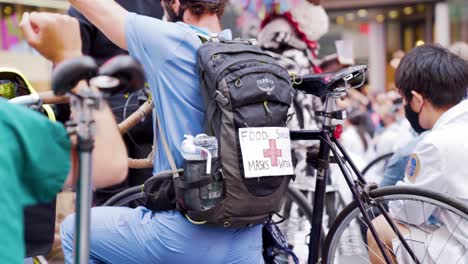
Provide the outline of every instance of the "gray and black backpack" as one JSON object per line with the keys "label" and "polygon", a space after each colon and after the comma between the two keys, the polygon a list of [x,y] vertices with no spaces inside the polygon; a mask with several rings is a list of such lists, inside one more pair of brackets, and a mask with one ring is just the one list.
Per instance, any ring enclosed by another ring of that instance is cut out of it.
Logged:
{"label": "gray and black backpack", "polygon": [[[200,73],[201,91],[205,106],[205,134],[216,138],[217,144],[216,157],[211,159],[211,171],[207,172],[207,160],[185,160],[184,171],[178,171],[157,117],[156,121],[165,151],[172,169],[154,176],[144,183],[145,206],[154,211],[169,210],[176,206],[192,223],[229,227],[240,227],[265,223],[274,214],[278,212],[290,181],[294,173],[291,155],[289,131],[286,126],[288,114],[293,95],[289,74],[271,56],[249,42],[241,41],[206,41],[198,51],[198,65]],[[211,206],[203,206],[204,201],[208,201]]]}
{"label": "gray and black backpack", "polygon": [[[222,182],[223,196],[217,205],[207,210],[194,211],[188,210],[179,204],[179,208],[193,221],[228,227],[238,227],[263,223],[279,210],[289,182],[293,175],[293,169],[289,141],[289,133],[286,127],[288,116],[288,110],[292,101],[292,89],[289,76],[286,70],[277,64],[275,60],[260,49],[249,42],[241,41],[228,41],[216,42],[208,41],[198,50],[198,64],[200,72],[201,88],[206,110],[205,125],[205,133],[209,136],[215,136],[218,142],[218,158],[213,160],[212,173],[202,184],[209,184],[213,182]],[[181,179],[175,182],[177,196],[181,198],[189,185]],[[190,165],[185,166],[185,174],[194,172]],[[200,180],[191,187],[200,188]],[[198,173],[203,173],[203,168]]]}

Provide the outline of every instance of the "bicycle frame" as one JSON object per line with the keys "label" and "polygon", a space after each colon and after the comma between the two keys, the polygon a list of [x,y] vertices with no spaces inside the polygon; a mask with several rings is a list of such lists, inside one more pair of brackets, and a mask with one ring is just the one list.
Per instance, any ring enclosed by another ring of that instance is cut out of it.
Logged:
{"label": "bicycle frame", "polygon": [[[312,264],[319,263],[321,244],[322,224],[325,201],[325,195],[330,159],[330,153],[333,153],[336,161],[345,179],[348,186],[352,193],[354,200],[356,200],[366,223],[387,263],[392,263],[383,243],[378,236],[372,221],[366,213],[365,204],[366,199],[372,202],[370,197],[367,194],[371,187],[364,178],[344,148],[338,140],[333,134],[335,127],[332,123],[333,119],[330,114],[334,111],[336,99],[344,96],[348,88],[344,87],[343,89],[337,88],[338,92],[334,92],[327,95],[324,113],[324,124],[322,130],[312,130],[290,131],[291,140],[320,140],[318,156],[314,163],[317,170],[315,189],[313,203],[313,218],[310,235],[308,264]],[[378,208],[397,235],[408,252],[416,263],[419,263],[414,254],[398,229],[382,206],[378,203]],[[312,166],[312,162],[308,156],[307,163]],[[356,175],[357,179],[353,179],[352,174]]]}

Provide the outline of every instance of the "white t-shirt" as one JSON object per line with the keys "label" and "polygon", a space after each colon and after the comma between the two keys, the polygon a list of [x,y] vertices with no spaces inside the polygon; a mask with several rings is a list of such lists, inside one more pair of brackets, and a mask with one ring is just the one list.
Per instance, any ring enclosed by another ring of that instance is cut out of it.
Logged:
{"label": "white t-shirt", "polygon": [[[404,182],[398,182],[397,185],[407,185],[431,190],[449,195],[459,200],[468,207],[468,141],[466,137],[468,129],[468,101],[465,100],[447,111],[441,116],[434,126],[418,144],[409,159],[405,172],[405,177]],[[430,216],[436,217],[441,224],[445,225],[450,233],[463,245],[468,245],[468,221],[461,219],[452,213],[445,211],[439,211],[440,207],[430,206],[426,202],[423,209],[420,202],[415,202],[407,201],[403,204],[400,200],[390,203],[390,212],[396,218],[404,222],[415,225],[420,225],[427,222]],[[446,241],[440,241],[442,244]]]}

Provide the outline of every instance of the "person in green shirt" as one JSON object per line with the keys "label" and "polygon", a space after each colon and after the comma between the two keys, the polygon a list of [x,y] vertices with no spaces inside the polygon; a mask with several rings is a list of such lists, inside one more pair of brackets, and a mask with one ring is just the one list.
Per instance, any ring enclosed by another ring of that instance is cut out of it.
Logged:
{"label": "person in green shirt", "polygon": [[[77,153],[72,140],[68,136],[66,130],[61,124],[52,122],[40,114],[29,109],[11,104],[0,98],[0,185],[2,189],[0,193],[0,263],[16,264],[23,263],[25,248],[23,238],[23,207],[50,201],[61,189],[64,185],[73,185],[76,181]],[[105,106],[102,110],[95,112],[96,129],[95,148],[93,152],[93,187],[104,187],[119,183],[124,180],[127,174],[128,166],[126,149],[109,107]],[[68,49],[75,50],[74,45],[81,45],[79,38],[79,26],[77,21],[57,14],[48,14],[39,17],[32,30],[26,36],[28,41],[44,56],[57,65],[63,61],[81,55]],[[64,30],[59,25],[64,25]]]}
{"label": "person in green shirt", "polygon": [[4,100],[0,100],[0,183],[3,189],[0,193],[0,238],[1,242],[0,251],[0,259],[2,263],[19,263],[24,255],[23,230],[23,207],[35,204],[49,202],[61,189],[71,168],[70,154],[71,150],[71,143],[64,128],[59,124],[50,122],[41,115],[23,107],[10,104]]}

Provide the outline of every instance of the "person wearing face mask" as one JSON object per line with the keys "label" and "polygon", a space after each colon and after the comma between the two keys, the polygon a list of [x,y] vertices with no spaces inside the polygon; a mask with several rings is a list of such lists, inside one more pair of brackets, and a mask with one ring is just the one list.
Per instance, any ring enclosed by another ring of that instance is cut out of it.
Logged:
{"label": "person wearing face mask", "polygon": [[[468,206],[468,170],[464,167],[468,162],[468,144],[466,144],[466,132],[468,128],[468,102],[467,98],[468,78],[468,63],[464,60],[440,46],[427,44],[415,48],[403,58],[395,73],[396,85],[405,102],[406,116],[414,129],[418,131],[427,130],[411,152],[406,166],[403,180],[398,182],[398,187],[406,185],[434,190],[451,196]],[[444,251],[449,253],[439,257],[450,263],[454,263],[462,258],[468,244],[468,223],[464,221],[453,220],[453,216],[443,210],[437,210],[432,206],[426,206],[421,209],[421,204],[409,201],[395,201],[389,203],[390,214],[399,222],[398,227],[406,237],[426,247],[428,237],[436,237],[430,246],[434,249],[446,247]],[[373,220],[378,229],[384,242],[398,254],[394,256],[399,263],[412,262],[406,250],[398,250],[401,244],[391,242],[396,236],[382,215]],[[435,262],[438,257],[437,250],[431,250],[428,255],[420,256],[417,248],[414,253],[420,260],[424,258],[429,263]],[[377,245],[372,235],[368,234],[369,249],[378,252]],[[371,254],[372,263],[380,263],[376,254]],[[431,227],[424,230],[418,228],[423,225]],[[441,245],[439,241],[449,242],[445,245]],[[424,211],[422,215],[414,212]],[[449,240],[445,236],[449,236],[454,238]]]}
{"label": "person wearing face mask", "polygon": [[423,128],[419,125],[418,118],[418,114],[410,109],[407,104],[405,107],[405,116],[412,128],[417,135],[414,137],[402,147],[398,148],[391,157],[386,165],[383,175],[383,177],[379,185],[381,187],[394,186],[399,181],[403,180],[404,176],[404,172],[410,156],[418,143],[423,139],[425,135],[428,130]]}
{"label": "person wearing face mask", "polygon": [[[405,118],[406,118],[414,131],[418,136],[414,137],[410,142],[403,147],[395,151],[394,155],[392,156],[387,164],[384,174],[383,180],[380,183],[379,187],[393,186],[399,181],[404,178],[404,173],[406,165],[412,152],[417,144],[425,135],[428,130],[421,127],[419,123],[419,117],[418,113],[412,110],[410,106],[407,103],[404,107]],[[456,49],[456,47],[464,47],[466,46],[455,44],[450,47],[450,51],[463,59],[467,60],[466,54],[460,51],[461,49]],[[395,66],[395,68],[398,67],[399,60]]]}

